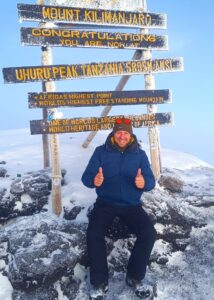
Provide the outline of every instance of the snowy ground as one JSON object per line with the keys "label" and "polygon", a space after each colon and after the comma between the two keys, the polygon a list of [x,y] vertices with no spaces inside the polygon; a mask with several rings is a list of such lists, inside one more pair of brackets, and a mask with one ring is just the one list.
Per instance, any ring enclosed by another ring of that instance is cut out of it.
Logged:
{"label": "snowy ground", "polygon": [[[214,266],[213,256],[214,252],[214,206],[209,204],[214,202],[214,167],[189,154],[163,149],[162,152],[162,163],[164,168],[180,177],[185,183],[182,198],[175,202],[179,210],[185,214],[194,215],[207,224],[204,228],[193,228],[190,238],[190,244],[184,252],[175,252],[169,258],[169,262],[164,266],[152,264],[147,274],[147,281],[157,282],[158,300],[213,300],[214,290],[213,284],[214,278],[213,272]],[[74,201],[80,205],[84,203],[85,209],[77,216],[77,222],[86,222],[85,214],[88,207],[94,202],[95,194],[93,190],[88,189],[82,185],[80,178],[83,171],[95,147],[104,142],[108,132],[98,133],[96,137],[87,149],[81,147],[82,143],[87,136],[87,133],[75,134],[66,134],[60,135],[60,145],[61,167],[67,169],[66,180],[66,184],[62,189],[62,196],[63,206],[70,206]],[[42,169],[43,165],[41,136],[31,136],[28,129],[0,131],[0,162],[6,161],[5,165],[1,164],[1,166],[7,169],[9,177],[0,178],[0,188],[9,187],[12,179],[19,173],[23,174],[29,171]],[[113,281],[110,281],[110,291],[105,300],[123,300],[136,299],[131,292],[124,284],[124,274],[119,273],[114,276]],[[0,273],[0,300],[10,300],[13,288],[7,278]],[[87,282],[83,282],[76,300],[82,300],[87,299]],[[60,287],[56,285],[59,296],[59,300],[67,300],[68,298],[61,293]],[[155,247],[154,251],[159,251],[168,246],[157,243]],[[148,146],[142,145],[145,150],[149,153]],[[0,259],[0,269],[3,262]],[[207,206],[200,206],[206,202]],[[2,226],[1,230],[5,230]]]}

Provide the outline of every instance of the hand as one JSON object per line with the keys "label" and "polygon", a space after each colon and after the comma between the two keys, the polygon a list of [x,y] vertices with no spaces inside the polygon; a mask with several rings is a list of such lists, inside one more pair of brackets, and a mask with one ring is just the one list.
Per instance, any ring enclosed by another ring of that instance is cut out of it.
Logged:
{"label": "hand", "polygon": [[97,174],[94,179],[94,184],[96,187],[100,187],[102,184],[104,180],[103,172],[102,167],[99,167],[99,170]]}
{"label": "hand", "polygon": [[143,175],[141,173],[141,168],[139,168],[137,172],[137,174],[135,178],[135,185],[138,187],[136,188],[143,189],[145,185],[145,181]]}

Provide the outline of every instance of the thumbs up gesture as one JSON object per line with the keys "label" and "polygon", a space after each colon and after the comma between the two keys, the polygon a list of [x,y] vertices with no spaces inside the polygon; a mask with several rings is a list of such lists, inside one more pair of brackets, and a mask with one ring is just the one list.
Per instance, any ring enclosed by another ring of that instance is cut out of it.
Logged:
{"label": "thumbs up gesture", "polygon": [[138,187],[136,188],[143,189],[145,185],[145,181],[143,175],[141,173],[141,168],[139,168],[137,172],[137,174],[135,178],[135,185]]}
{"label": "thumbs up gesture", "polygon": [[103,172],[102,167],[101,168],[100,166],[97,174],[94,178],[94,184],[96,187],[100,187],[102,184],[104,180]]}

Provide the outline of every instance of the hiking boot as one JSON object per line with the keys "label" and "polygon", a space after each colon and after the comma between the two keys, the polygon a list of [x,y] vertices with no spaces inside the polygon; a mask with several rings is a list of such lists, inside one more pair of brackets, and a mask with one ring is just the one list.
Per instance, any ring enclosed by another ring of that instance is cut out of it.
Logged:
{"label": "hiking boot", "polygon": [[140,298],[147,298],[149,297],[151,293],[150,294],[150,290],[143,282],[143,280],[137,280],[132,278],[127,275],[126,278],[126,284],[134,289],[136,296],[138,296]]}
{"label": "hiking boot", "polygon": [[104,299],[104,297],[106,293],[108,290],[108,285],[104,283],[103,284],[97,285],[91,285],[90,294],[90,295],[89,299],[92,300],[100,300]]}

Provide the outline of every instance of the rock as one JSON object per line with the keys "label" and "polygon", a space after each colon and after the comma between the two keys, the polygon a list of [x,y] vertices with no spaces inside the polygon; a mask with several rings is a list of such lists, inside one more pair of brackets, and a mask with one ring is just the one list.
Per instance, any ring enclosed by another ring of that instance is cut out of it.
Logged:
{"label": "rock", "polygon": [[[133,247],[134,241],[134,239],[125,239],[121,240],[121,239],[113,243],[111,251],[109,251],[108,260],[109,266],[109,270],[112,275],[115,272],[122,272],[126,273],[126,267],[128,263],[128,260],[130,256],[130,251]],[[109,241],[108,241],[109,243],[111,242]]]}
{"label": "rock", "polygon": [[166,263],[170,260],[165,256],[159,256],[156,261],[158,265],[159,264],[162,265],[166,265]]}
{"label": "rock", "polygon": [[0,177],[5,177],[7,173],[7,170],[5,168],[1,167],[0,168]]}
{"label": "rock", "polygon": [[45,288],[43,287],[38,287],[35,291],[34,289],[29,291],[14,290],[12,296],[12,300],[30,300],[28,299],[37,300],[56,300],[60,299],[57,297],[59,296],[57,291],[55,290],[53,286],[46,286]]}
{"label": "rock", "polygon": [[42,197],[37,199],[33,199],[29,197],[26,193],[20,196],[16,196],[11,194],[10,196],[4,196],[1,202],[0,203],[0,223],[4,223],[9,220],[10,220],[19,216],[26,216],[41,212],[42,211],[46,211],[48,210],[43,207],[48,204],[48,197]]}
{"label": "rock", "polygon": [[[189,241],[188,237],[190,236],[191,228],[191,226],[189,229],[185,229],[179,226],[173,225],[175,224],[169,224],[171,225],[166,225],[164,229],[162,234],[160,236],[163,240],[169,242],[172,246],[171,252],[172,250],[172,252],[179,251],[179,250],[184,251],[189,242]],[[186,242],[182,244],[182,241],[184,241]]]}
{"label": "rock", "polygon": [[44,172],[33,172],[29,175],[24,177],[23,180],[23,184],[25,192],[31,196],[33,198],[37,198],[45,196],[50,194],[51,178],[49,174]]}
{"label": "rock", "polygon": [[[29,172],[21,177],[16,179],[12,181],[10,188],[10,195],[7,195],[0,190],[0,222],[4,222],[11,219],[19,216],[23,216],[32,215],[41,211],[48,210],[43,207],[48,204],[48,197],[51,191],[51,169],[45,169],[37,171]],[[79,212],[79,208],[75,208],[71,213],[66,215],[67,217],[74,220]],[[66,169],[62,169],[62,174],[63,180],[66,173]]]}
{"label": "rock", "polygon": [[25,193],[24,185],[23,184],[21,179],[17,179],[13,181],[11,185],[10,192],[10,193],[14,195],[19,196]]}
{"label": "rock", "polygon": [[68,172],[64,169],[61,169],[61,174],[63,179],[67,173]]}
{"label": "rock", "polygon": [[39,170],[41,171],[31,172],[25,174],[20,178],[13,180],[10,187],[10,195],[6,195],[6,193],[2,196],[0,192],[0,222],[4,222],[18,216],[23,216],[32,215],[41,211],[48,210],[43,207],[48,204],[48,196],[50,193],[51,180],[48,170]]}
{"label": "rock", "polygon": [[68,276],[70,277],[62,278],[64,279],[60,281],[61,290],[63,291],[63,295],[64,295],[70,300],[75,300],[79,289],[80,281],[76,281],[72,276]]}
{"label": "rock", "polygon": [[7,190],[4,188],[0,188],[0,204],[2,200],[5,195],[5,194]]}
{"label": "rock", "polygon": [[[182,196],[171,194],[171,195],[159,188],[157,188],[149,193],[145,193],[144,198],[144,208],[147,212],[155,225],[157,232],[157,240],[155,245],[159,245],[157,250],[158,251],[154,250],[150,260],[155,262],[159,264],[166,264],[169,258],[174,252],[179,251],[184,251],[190,242],[190,234],[194,226],[196,228],[205,226],[206,224],[202,217],[201,219],[197,213],[194,216],[191,206],[185,206],[185,210],[181,203],[182,199]],[[162,253],[160,253],[160,249],[164,249]]]}
{"label": "rock", "polygon": [[6,164],[6,161],[0,161],[0,164]]}
{"label": "rock", "polygon": [[184,183],[183,182],[183,181],[178,178],[171,176],[161,175],[161,176],[158,182],[160,186],[162,186],[166,189],[173,193],[178,193],[182,192]]}
{"label": "rock", "polygon": [[8,251],[10,254],[10,258],[8,276],[11,283],[14,288],[20,290],[25,290],[38,288],[39,286],[48,285],[57,281],[63,276],[72,275],[74,267],[81,259],[81,257],[85,255],[86,251],[85,230],[84,226],[76,225],[72,223],[48,214],[47,212],[29,217],[24,217],[20,218],[13,224],[8,225],[4,232],[0,237],[0,242],[8,242]]}
{"label": "rock", "polygon": [[82,207],[78,206],[74,206],[70,211],[69,209],[64,207],[64,218],[67,220],[75,220],[77,216],[80,212],[82,209]]}
{"label": "rock", "polygon": [[[14,288],[13,300],[29,300],[27,299],[40,300],[47,299],[53,300],[61,298],[72,300],[80,299],[88,290],[88,280],[83,275],[81,280],[77,275],[81,269],[76,266],[89,266],[85,240],[87,224],[79,224],[69,220],[75,220],[83,208],[72,198],[71,206],[64,208],[64,220],[46,213],[41,213],[28,217],[18,218],[15,223],[6,226],[0,234],[0,258],[3,261],[1,265],[5,274],[10,280]],[[212,218],[211,209],[203,213],[204,208],[192,204],[188,190],[181,193],[168,192],[158,186],[156,189],[143,195],[143,206],[154,224],[158,234],[148,267],[148,278],[154,281],[165,276],[167,283],[170,275],[172,283],[179,272],[183,276],[181,269],[185,266],[188,275],[195,262],[191,250],[198,255],[196,261],[201,260],[203,265],[207,249],[205,240],[203,256],[200,252],[202,246],[198,240],[208,217]],[[110,285],[120,272],[124,279],[128,260],[136,238],[120,218],[115,218],[107,233],[106,240],[110,279]],[[44,209],[44,205],[48,195],[41,197],[39,183],[44,189],[44,193],[48,192],[46,184],[50,180],[50,175],[46,176],[46,172],[30,173],[27,177],[23,176],[24,194],[9,194],[5,189],[0,189],[0,205],[13,202],[11,210],[13,214],[18,213],[19,204],[27,212],[31,213],[30,208],[35,204],[34,209]],[[213,245],[209,240],[213,231],[212,227],[207,226],[204,230],[204,240],[208,229],[210,233],[207,238],[210,248],[209,253],[212,253]],[[35,189],[30,196],[29,194],[31,182]],[[194,203],[199,203],[199,197],[194,195]],[[157,285],[158,292],[161,294],[161,285]],[[207,260],[212,256],[207,255],[206,264],[211,263]],[[111,292],[107,299],[114,299]],[[124,289],[120,280],[120,292]],[[192,258],[192,264],[188,265],[188,260]],[[87,212],[90,218],[91,207]],[[38,208],[43,198],[44,203]],[[86,276],[88,272],[83,267]],[[206,200],[201,198],[200,203]],[[126,299],[130,298],[128,293]],[[24,198],[29,197],[29,201]],[[185,264],[182,263],[186,258]],[[173,171],[170,176],[174,175]]]}
{"label": "rock", "polygon": [[4,194],[2,193],[0,201],[0,223],[3,223],[8,220],[14,217],[13,212],[15,205],[15,199],[11,200],[9,196],[4,193]]}

